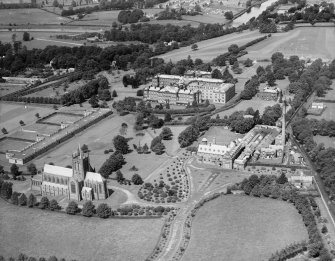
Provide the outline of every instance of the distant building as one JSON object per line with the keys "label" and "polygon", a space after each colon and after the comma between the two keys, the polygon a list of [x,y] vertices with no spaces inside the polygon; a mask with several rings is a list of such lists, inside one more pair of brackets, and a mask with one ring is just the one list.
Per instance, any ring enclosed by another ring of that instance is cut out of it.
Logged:
{"label": "distant building", "polygon": [[[199,97],[194,97],[202,101],[208,100],[212,103],[218,103],[222,104],[227,103],[230,99],[234,97],[235,93],[235,85],[230,83],[224,83],[224,81],[219,79],[215,79],[198,77],[194,77],[190,74],[186,77],[179,76],[173,75],[157,75],[153,78],[152,82],[152,86],[146,88],[145,91],[144,99],[149,100],[158,100],[154,97],[158,96],[162,97],[161,100],[168,100],[171,95],[170,92],[163,93],[166,87],[173,88],[175,93],[178,93],[177,89],[184,90],[180,92],[186,97],[185,95],[191,96],[198,95],[199,92]],[[161,94],[157,94],[158,91]]]}
{"label": "distant building", "polygon": [[93,200],[106,199],[108,196],[107,184],[105,179],[99,173],[91,172],[92,169],[90,165],[88,152],[83,152],[79,147],[78,150],[72,154],[72,169],[68,168],[45,164],[43,171],[42,176],[32,178],[31,189],[33,190],[37,190],[41,191],[42,195],[59,196],[64,195],[70,200]]}
{"label": "distant building", "polygon": [[311,106],[308,108],[307,113],[313,115],[321,115],[324,110],[326,109],[326,105],[324,103],[320,102],[312,102]]}
{"label": "distant building", "polygon": [[305,170],[298,169],[292,176],[288,178],[289,182],[293,184],[296,187],[300,189],[306,189],[312,186],[313,182],[313,175],[307,171]]}
{"label": "distant building", "polygon": [[212,78],[211,73],[212,72],[202,71],[193,70],[189,70],[183,74],[185,75],[183,76],[191,78],[197,77],[200,78]]}
{"label": "distant building", "polygon": [[277,100],[280,94],[280,89],[276,87],[265,86],[262,90],[258,92],[257,97],[258,97],[264,100]]}

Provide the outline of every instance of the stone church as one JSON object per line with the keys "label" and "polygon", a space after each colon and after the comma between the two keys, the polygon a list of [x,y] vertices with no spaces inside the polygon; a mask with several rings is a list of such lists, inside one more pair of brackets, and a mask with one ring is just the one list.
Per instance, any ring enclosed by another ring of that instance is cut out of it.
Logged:
{"label": "stone church", "polygon": [[43,196],[57,196],[66,195],[69,200],[97,200],[106,199],[108,196],[108,192],[106,180],[99,173],[95,173],[90,165],[88,152],[83,152],[80,148],[72,154],[72,169],[48,164],[45,163],[41,179],[33,178],[31,186],[32,190],[40,190]]}

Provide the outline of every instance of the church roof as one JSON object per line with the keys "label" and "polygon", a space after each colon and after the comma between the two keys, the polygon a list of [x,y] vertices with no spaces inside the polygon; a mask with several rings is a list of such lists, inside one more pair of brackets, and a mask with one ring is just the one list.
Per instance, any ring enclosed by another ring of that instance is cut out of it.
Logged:
{"label": "church roof", "polygon": [[85,180],[92,180],[98,182],[103,182],[105,179],[100,175],[102,174],[91,172],[87,172],[86,175]]}
{"label": "church roof", "polygon": [[62,176],[68,177],[72,177],[73,176],[73,172],[72,169],[67,168],[63,167],[57,166],[46,164],[44,166],[44,172],[50,174]]}

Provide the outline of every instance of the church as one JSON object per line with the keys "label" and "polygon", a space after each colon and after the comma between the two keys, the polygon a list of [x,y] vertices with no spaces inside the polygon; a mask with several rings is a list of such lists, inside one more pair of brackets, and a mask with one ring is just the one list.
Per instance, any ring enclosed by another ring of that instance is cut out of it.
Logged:
{"label": "church", "polygon": [[48,164],[44,165],[41,180],[33,177],[31,187],[32,190],[40,190],[42,195],[49,196],[60,196],[65,195],[70,200],[75,200],[79,201],[84,200],[97,200],[106,199],[108,196],[107,181],[98,173],[94,173],[89,161],[89,153],[85,152],[78,148],[79,149],[72,154],[72,169]]}

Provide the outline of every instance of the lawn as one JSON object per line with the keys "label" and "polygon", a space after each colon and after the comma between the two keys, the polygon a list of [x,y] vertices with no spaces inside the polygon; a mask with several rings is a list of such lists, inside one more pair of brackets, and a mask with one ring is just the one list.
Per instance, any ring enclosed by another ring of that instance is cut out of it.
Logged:
{"label": "lawn", "polygon": [[1,228],[0,233],[1,239],[0,252],[6,259],[12,256],[17,257],[20,253],[24,253],[29,256],[42,257],[48,257],[54,255],[59,258],[74,259],[82,261],[101,260],[144,260],[151,253],[157,242],[161,229],[163,223],[163,219],[109,219],[105,220],[94,218],[90,218],[71,216],[59,213],[55,213],[10,205],[2,200],[0,202],[1,211],[0,214]]}
{"label": "lawn", "polygon": [[326,108],[320,116],[314,115],[308,115],[307,118],[313,118],[319,120],[323,119],[328,120],[334,120],[335,110],[335,103],[325,103],[326,107]]}
{"label": "lawn", "polygon": [[4,83],[0,83],[0,96],[3,96],[17,91],[21,90],[26,87],[26,84],[18,84]]}
{"label": "lawn", "polygon": [[299,57],[310,58],[320,58],[329,60],[335,58],[335,37],[334,28],[328,27],[304,27],[302,28],[297,28],[289,32],[273,34],[271,38],[265,41],[263,41],[248,48],[248,54],[243,57],[248,57],[252,59],[259,59],[270,58],[273,53],[278,52],[282,52],[285,56],[298,55]]}
{"label": "lawn", "polygon": [[[40,117],[42,117],[54,111],[54,110],[46,106],[41,107],[32,105],[11,104],[0,102],[0,128],[6,128],[8,132],[13,131],[15,128],[20,129],[19,120],[23,120],[26,125],[36,121],[35,113],[39,113]],[[0,137],[3,135],[1,133]]]}
{"label": "lawn", "polygon": [[334,102],[335,98],[335,83],[334,81],[330,87],[331,89],[326,91],[325,97],[318,97],[318,99],[333,100]]}
{"label": "lawn", "polygon": [[335,137],[331,137],[325,136],[317,135],[313,137],[314,141],[318,144],[322,143],[324,144],[326,148],[331,147],[335,148]]}
{"label": "lawn", "polygon": [[205,14],[201,15],[197,15],[195,16],[183,15],[182,18],[183,20],[196,22],[203,23],[207,24],[208,23],[212,23],[214,24],[218,23],[222,24],[226,22],[227,21],[223,15],[215,14]]}
{"label": "lawn", "polygon": [[69,20],[68,18],[63,17],[47,12],[40,9],[2,9],[1,11],[0,9],[1,24],[6,25],[15,23],[16,25],[27,24],[60,24],[66,22],[70,21]]}
{"label": "lawn", "polygon": [[5,139],[0,141],[0,152],[1,152],[5,153],[8,150],[20,151],[22,150],[27,146],[32,144],[32,142],[23,141],[19,140],[9,139]]}
{"label": "lawn", "polygon": [[53,123],[60,124],[62,122],[72,123],[81,119],[85,115],[81,115],[61,114],[57,113],[46,119],[42,120],[43,123]]}
{"label": "lawn", "polygon": [[118,15],[120,11],[118,10],[114,10],[112,11],[108,11],[94,12],[85,16],[83,19],[76,21],[72,22],[71,25],[102,25],[111,26],[113,22],[117,22]]}
{"label": "lawn", "polygon": [[225,260],[225,258],[232,261],[243,260],[266,260],[275,252],[294,242],[308,239],[306,230],[303,224],[301,217],[291,204],[277,200],[255,198],[244,196],[224,196],[207,203],[198,211],[193,222],[192,229],[191,240],[183,258],[184,261],[193,260]]}
{"label": "lawn", "polygon": [[198,139],[200,143],[203,138],[206,138],[209,142],[213,142],[214,137],[216,141],[216,144],[223,145],[227,145],[238,138],[242,138],[244,135],[233,132],[227,129],[222,128],[224,127],[213,126],[202,136]]}
{"label": "lawn", "polygon": [[[190,55],[192,59],[200,58],[205,62],[210,62],[211,60],[219,55],[224,53],[228,51],[228,47],[232,44],[242,45],[246,43],[262,36],[258,31],[248,31],[240,33],[235,33],[215,38],[203,41],[197,43],[198,47],[198,51],[192,51],[190,46],[183,47],[179,49],[174,50],[165,54],[158,56],[159,58],[163,58],[166,62],[169,61],[175,62],[180,60],[185,59]],[[265,39],[263,42],[267,43],[269,41]]]}

